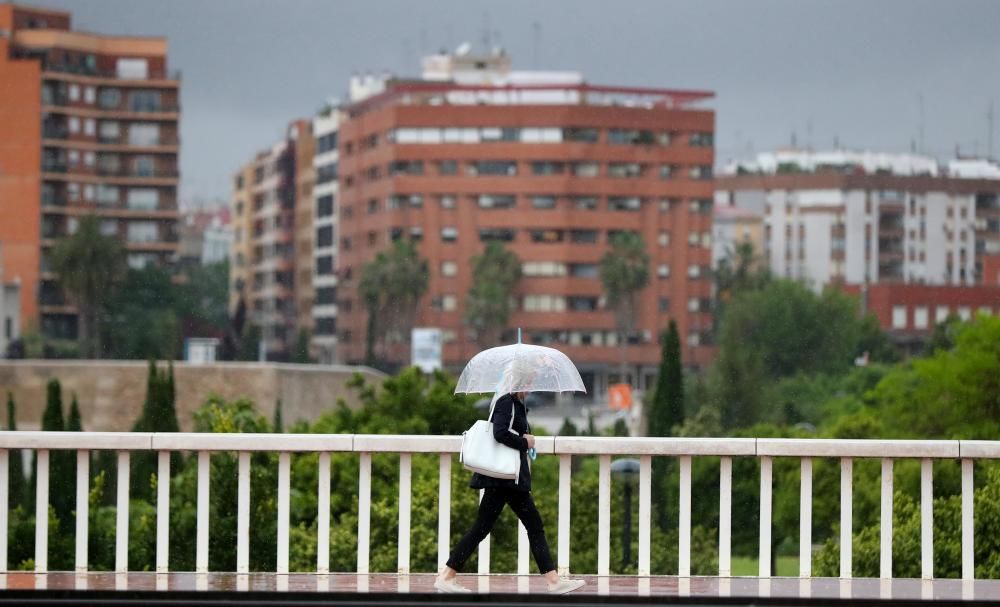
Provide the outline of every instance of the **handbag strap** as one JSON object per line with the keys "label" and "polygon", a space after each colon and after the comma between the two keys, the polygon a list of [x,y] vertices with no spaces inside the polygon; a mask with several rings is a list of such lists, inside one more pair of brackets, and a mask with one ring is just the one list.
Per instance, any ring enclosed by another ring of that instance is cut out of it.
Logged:
{"label": "handbag strap", "polygon": [[[514,432],[512,429],[515,413],[514,401],[517,399],[512,395],[512,407],[510,423],[508,429],[509,432]],[[491,422],[494,411],[496,406],[496,402],[494,402],[490,410],[487,420]]]}

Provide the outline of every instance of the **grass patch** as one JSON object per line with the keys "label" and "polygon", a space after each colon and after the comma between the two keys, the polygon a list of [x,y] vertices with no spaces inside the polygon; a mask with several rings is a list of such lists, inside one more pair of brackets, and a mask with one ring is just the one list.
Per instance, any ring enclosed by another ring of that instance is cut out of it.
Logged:
{"label": "grass patch", "polygon": [[[753,557],[732,556],[731,561],[733,576],[757,576],[759,572],[758,563],[758,559]],[[798,558],[794,556],[778,556],[776,564],[776,571],[772,572],[773,575],[781,577],[794,577],[798,576]]]}

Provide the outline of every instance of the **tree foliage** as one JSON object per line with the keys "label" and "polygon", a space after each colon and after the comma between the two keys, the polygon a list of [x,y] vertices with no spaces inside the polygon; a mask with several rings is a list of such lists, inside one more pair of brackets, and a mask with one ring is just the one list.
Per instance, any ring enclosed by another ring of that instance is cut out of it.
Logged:
{"label": "tree foliage", "polygon": [[360,296],[368,313],[368,327],[366,333],[367,362],[374,363],[378,354],[375,347],[379,346],[382,360],[389,360],[388,347],[389,343],[408,343],[419,301],[426,292],[429,284],[429,270],[427,260],[421,257],[412,242],[399,240],[388,250],[379,252],[374,259],[363,267],[358,287]]}
{"label": "tree foliage", "polygon": [[627,351],[629,342],[635,331],[635,322],[638,312],[639,293],[648,285],[650,274],[649,270],[650,258],[643,240],[639,234],[631,232],[619,232],[611,239],[611,248],[600,258],[599,273],[608,307],[613,310],[619,335],[619,344],[621,352],[620,377],[623,382],[627,376]]}
{"label": "tree foliage", "polygon": [[498,345],[502,334],[507,327],[510,316],[514,309],[512,293],[520,280],[522,273],[521,262],[515,253],[506,249],[501,242],[491,241],[487,245],[483,253],[472,258],[473,272],[473,280],[465,301],[465,322],[475,330],[479,346],[483,348]]}

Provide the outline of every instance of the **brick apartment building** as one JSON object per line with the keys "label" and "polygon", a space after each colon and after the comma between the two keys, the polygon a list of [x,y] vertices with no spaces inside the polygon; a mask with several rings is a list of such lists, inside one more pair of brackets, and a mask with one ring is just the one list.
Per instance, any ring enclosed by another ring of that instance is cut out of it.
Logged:
{"label": "brick apartment building", "polygon": [[[703,365],[711,353],[705,343],[713,321],[709,310],[714,147],[714,111],[695,106],[713,96],[709,92],[589,85],[573,72],[516,72],[502,53],[481,57],[459,54],[428,57],[421,80],[382,80],[366,93],[359,78],[352,85],[355,102],[347,107],[338,132],[339,171],[337,325],[339,359],[345,362],[361,362],[365,353],[366,312],[356,292],[364,264],[399,238],[415,241],[431,272],[429,290],[420,307],[415,326],[442,328],[444,367],[458,369],[480,348],[463,322],[464,300],[472,281],[471,259],[491,240],[500,241],[523,261],[524,276],[515,294],[517,306],[508,327],[522,327],[526,342],[558,346],[578,364],[590,393],[602,394],[616,377],[619,354],[614,318],[604,301],[597,265],[616,231],[635,231],[643,237],[651,259],[650,284],[642,294],[629,357],[631,380],[640,389],[650,385],[660,358],[658,335],[673,318],[680,327],[685,364]],[[392,353],[396,363],[409,363],[409,349],[398,343]]]}
{"label": "brick apartment building", "polygon": [[76,310],[59,287],[58,277],[47,268],[46,253],[59,239],[74,232],[81,216],[97,215],[102,233],[122,239],[130,267],[173,263],[177,252],[177,206],[178,164],[179,76],[169,71],[165,38],[112,36],[73,31],[70,13],[2,3],[0,9],[0,134],[0,244],[3,248],[5,280],[20,282],[21,327],[36,323],[48,337],[72,339],[77,334]]}

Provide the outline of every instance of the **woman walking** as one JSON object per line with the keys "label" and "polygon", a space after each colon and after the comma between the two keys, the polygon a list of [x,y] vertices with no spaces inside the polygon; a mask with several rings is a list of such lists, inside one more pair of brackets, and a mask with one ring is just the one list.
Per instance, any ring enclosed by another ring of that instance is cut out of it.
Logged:
{"label": "woman walking", "polygon": [[446,565],[435,580],[434,587],[441,593],[467,593],[471,591],[457,583],[456,576],[478,545],[491,531],[505,505],[509,505],[527,530],[531,552],[538,568],[548,583],[548,591],[553,594],[564,594],[582,587],[585,581],[560,578],[553,562],[545,535],[543,523],[531,496],[531,476],[527,456],[528,450],[534,447],[535,441],[527,421],[527,410],[524,404],[525,392],[502,394],[498,399],[495,395],[492,419],[494,440],[520,452],[520,472],[517,480],[500,479],[474,473],[469,486],[475,489],[482,489],[483,493],[476,520],[451,553]]}

